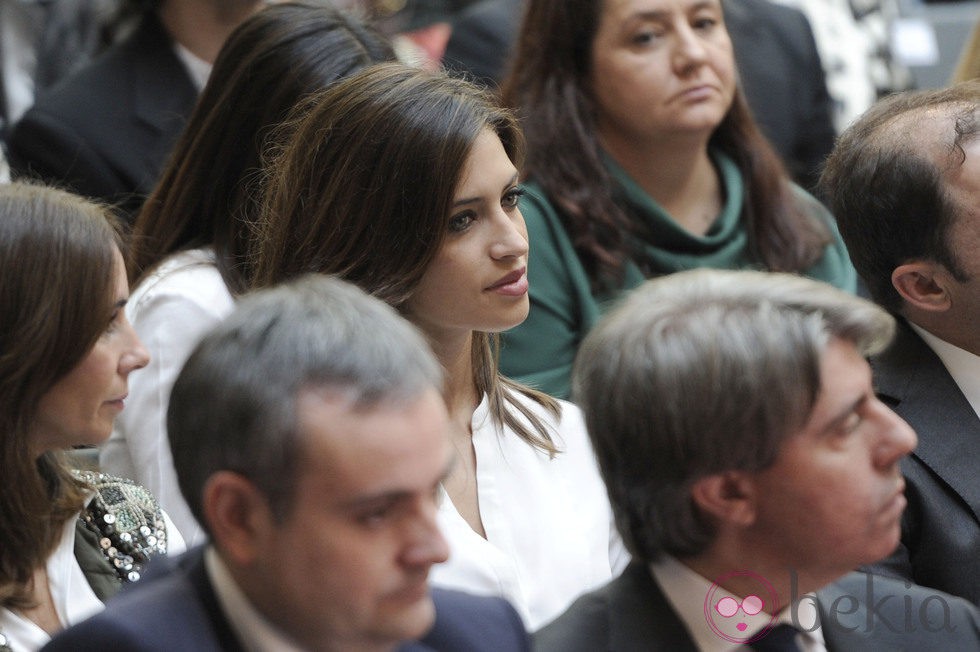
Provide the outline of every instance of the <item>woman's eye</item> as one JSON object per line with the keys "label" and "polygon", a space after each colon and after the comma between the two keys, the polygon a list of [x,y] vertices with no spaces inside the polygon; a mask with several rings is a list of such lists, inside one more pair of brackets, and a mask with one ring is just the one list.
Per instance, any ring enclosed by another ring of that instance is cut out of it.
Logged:
{"label": "woman's eye", "polygon": [[517,206],[521,197],[525,194],[525,190],[520,187],[514,187],[505,193],[501,201],[502,207],[509,209]]}
{"label": "woman's eye", "polygon": [[705,17],[703,18],[699,18],[694,20],[693,25],[694,28],[703,31],[707,31],[715,27],[718,22],[716,18],[710,17]]}
{"label": "woman's eye", "polygon": [[460,232],[466,230],[476,219],[475,213],[471,211],[467,211],[450,217],[449,228],[450,232]]}
{"label": "woman's eye", "polygon": [[633,35],[630,40],[633,45],[645,45],[651,43],[657,38],[658,34],[648,30],[648,31],[639,32]]}
{"label": "woman's eye", "polygon": [[118,310],[118,309],[113,312],[104,332],[107,334],[114,332],[118,324],[122,310]]}
{"label": "woman's eye", "polygon": [[384,523],[389,514],[389,509],[386,507],[373,510],[359,516],[358,520],[364,527],[377,527]]}

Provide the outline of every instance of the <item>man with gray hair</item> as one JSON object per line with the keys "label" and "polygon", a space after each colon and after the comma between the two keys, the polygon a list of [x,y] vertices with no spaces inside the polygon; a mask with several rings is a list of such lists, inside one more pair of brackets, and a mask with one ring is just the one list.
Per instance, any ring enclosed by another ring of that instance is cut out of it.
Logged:
{"label": "man with gray hair", "polygon": [[131,591],[101,614],[53,639],[50,650],[453,650],[526,650],[529,643],[519,616],[505,601],[434,589],[430,592],[426,579],[431,566],[447,559],[448,547],[436,525],[437,495],[453,459],[439,366],[421,335],[389,306],[341,280],[312,276],[244,298],[231,316],[197,345],[173,387],[168,414],[168,430],[181,492],[212,542],[205,550],[190,551],[170,573],[146,583],[146,591]]}
{"label": "man with gray hair", "polygon": [[902,463],[909,505],[903,518],[901,546],[873,570],[967,598],[980,606],[980,390],[980,80],[942,89],[897,95],[884,100],[863,115],[840,138],[827,162],[821,181],[854,265],[877,303],[898,317],[898,331],[893,345],[871,360],[878,396],[911,424],[921,439],[917,450]]}
{"label": "man with gray hair", "polygon": [[747,271],[696,270],[655,279],[638,288],[587,337],[580,350],[573,378],[573,393],[583,410],[619,529],[635,560],[619,578],[583,598],[536,636],[537,650],[570,652],[592,650],[728,650],[738,646],[784,650],[979,649],[980,620],[969,602],[849,570],[889,554],[898,543],[904,484],[897,464],[917,443],[913,431],[874,396],[866,355],[882,349],[893,335],[893,318],[875,305],[819,282],[792,275]]}

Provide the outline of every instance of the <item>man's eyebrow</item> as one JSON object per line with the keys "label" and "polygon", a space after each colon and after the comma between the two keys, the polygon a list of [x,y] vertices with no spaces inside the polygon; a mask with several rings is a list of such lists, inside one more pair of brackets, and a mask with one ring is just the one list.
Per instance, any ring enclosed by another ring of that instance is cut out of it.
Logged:
{"label": "man's eyebrow", "polygon": [[401,490],[391,490],[363,496],[359,496],[343,503],[342,506],[346,509],[355,510],[359,508],[371,506],[376,504],[393,503],[409,498],[411,494],[407,491]]}
{"label": "man's eyebrow", "polygon": [[[342,507],[346,509],[357,509],[360,507],[366,507],[384,503],[393,503],[412,498],[416,493],[408,490],[394,489],[366,495],[355,497],[343,503]],[[443,471],[435,483],[440,484],[444,482],[451,472],[456,463],[456,455],[454,454],[447,463]]]}
{"label": "man's eyebrow", "polygon": [[865,393],[837,413],[837,415],[830,419],[825,426],[821,429],[820,433],[826,433],[836,429],[864,404],[869,400],[870,396],[868,393]]}

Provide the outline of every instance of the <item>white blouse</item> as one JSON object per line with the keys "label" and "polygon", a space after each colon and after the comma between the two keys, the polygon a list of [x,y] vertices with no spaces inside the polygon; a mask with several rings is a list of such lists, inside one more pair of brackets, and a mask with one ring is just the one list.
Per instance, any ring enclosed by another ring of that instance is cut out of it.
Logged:
{"label": "white blouse", "polygon": [[507,598],[521,614],[529,629],[537,629],[562,613],[576,597],[612,579],[626,566],[629,557],[615,528],[604,484],[601,479],[580,411],[575,405],[562,401],[562,419],[558,424],[541,406],[522,396],[518,397],[546,423],[555,426],[558,436],[552,435],[561,453],[551,460],[547,454],[529,445],[511,430],[498,428],[490,417],[486,395],[472,417],[479,508],[487,539],[477,534],[461,516],[443,490],[438,520],[450,547],[450,560],[433,568],[430,576],[434,584],[481,594],[497,595]]}
{"label": "white blouse", "polygon": [[[102,610],[105,606],[95,595],[75,557],[74,550],[77,518],[71,518],[64,526],[60,541],[47,561],[46,568],[49,587],[59,621],[66,627],[79,623]],[[7,638],[7,644],[13,652],[34,652],[50,641],[50,635],[31,620],[14,611],[0,607],[0,633]],[[165,512],[164,519],[167,526],[167,545],[168,555],[176,555],[186,551],[186,544]]]}
{"label": "white blouse", "polygon": [[148,366],[132,374],[129,379],[129,394],[126,407],[116,420],[114,431],[100,452],[101,470],[112,475],[131,479],[147,488],[170,515],[190,546],[201,543],[206,537],[180,493],[166,431],[166,416],[171,388],[182,366],[199,340],[233,310],[234,301],[214,263],[214,253],[208,248],[180,252],[165,260],[156,271],[135,289],[126,307],[127,316],[151,357]]}

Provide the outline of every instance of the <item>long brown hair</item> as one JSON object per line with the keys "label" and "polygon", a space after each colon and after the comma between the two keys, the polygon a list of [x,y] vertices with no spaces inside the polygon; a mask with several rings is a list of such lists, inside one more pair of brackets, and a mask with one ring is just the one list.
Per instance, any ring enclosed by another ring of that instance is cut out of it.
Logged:
{"label": "long brown hair", "polygon": [[[623,206],[616,202],[616,186],[602,161],[603,152],[597,138],[595,106],[589,83],[592,61],[592,47],[601,17],[603,0],[529,0],[510,70],[502,86],[503,103],[518,112],[529,144],[525,175],[537,182],[557,209],[593,284],[618,278],[628,253],[627,237],[632,221]],[[767,269],[774,271],[803,271],[817,261],[831,239],[827,227],[807,215],[797,206],[782,163],[753,120],[740,89],[736,90],[734,102],[708,143],[733,159],[745,179],[746,197],[742,213],[748,228],[750,248]]]}
{"label": "long brown hair", "polygon": [[36,458],[31,443],[42,397],[90,351],[111,320],[114,301],[115,250],[121,246],[118,226],[103,207],[65,192],[34,185],[12,184],[0,186],[0,329],[0,468],[5,492],[0,503],[0,605],[15,608],[31,606],[30,583],[35,569],[42,565],[57,544],[63,525],[83,507],[86,485],[73,478],[58,453],[47,452]]}
{"label": "long brown hair", "polygon": [[[397,64],[382,64],[358,73],[309,98],[289,119],[267,166],[267,187],[257,239],[255,286],[267,286],[310,272],[337,274],[398,308],[410,297],[444,241],[454,194],[474,141],[488,127],[498,135],[508,156],[519,167],[523,157],[523,138],[512,115],[495,104],[487,93],[467,82]],[[492,416],[531,444],[553,455],[557,451],[544,423],[503,389],[508,387],[529,397],[557,416],[560,408],[554,400],[499,375],[494,342],[490,333],[474,333],[473,361],[478,389],[487,394]],[[506,405],[525,417],[519,420]]]}
{"label": "long brown hair", "polygon": [[207,246],[213,247],[218,270],[232,294],[245,292],[251,271],[247,253],[249,223],[255,219],[254,195],[263,145],[269,133],[303,97],[373,63],[396,59],[389,42],[378,32],[337,9],[322,4],[288,3],[268,6],[237,27],[218,55],[208,83],[156,186],[135,221],[129,273],[134,286],[165,258],[175,252]]}

